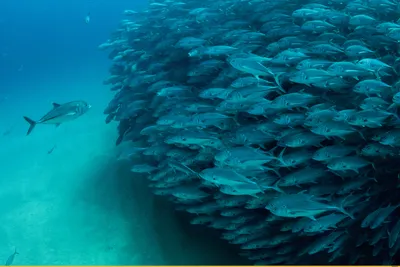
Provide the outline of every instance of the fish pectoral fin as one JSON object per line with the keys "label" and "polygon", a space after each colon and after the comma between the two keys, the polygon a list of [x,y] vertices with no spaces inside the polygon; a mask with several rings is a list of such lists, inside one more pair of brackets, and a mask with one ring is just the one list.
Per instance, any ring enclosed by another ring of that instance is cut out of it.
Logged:
{"label": "fish pectoral fin", "polygon": [[53,103],[52,102],[53,108],[57,108],[61,106],[62,105],[54,102]]}
{"label": "fish pectoral fin", "polygon": [[60,126],[60,124],[55,124],[55,126],[56,128]]}
{"label": "fish pectoral fin", "polygon": [[315,217],[310,215],[311,216],[306,216],[313,221],[316,221],[316,218]]}

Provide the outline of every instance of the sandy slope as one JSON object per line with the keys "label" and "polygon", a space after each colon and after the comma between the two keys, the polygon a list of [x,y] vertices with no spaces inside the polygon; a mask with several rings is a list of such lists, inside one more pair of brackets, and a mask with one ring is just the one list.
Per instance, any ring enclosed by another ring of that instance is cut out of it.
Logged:
{"label": "sandy slope", "polygon": [[[8,102],[1,106],[0,159],[1,172],[0,181],[0,259],[6,260],[16,246],[21,255],[16,255],[15,265],[34,265],[67,264],[71,265],[166,264],[240,264],[218,241],[210,246],[209,239],[199,235],[196,229],[184,227],[171,208],[164,200],[152,197],[147,189],[145,181],[130,174],[123,162],[116,162],[114,141],[116,137],[116,124],[105,125],[102,111],[111,95],[104,87],[98,85],[99,81],[95,78],[84,83],[63,83],[65,88],[59,88],[54,84],[39,84],[31,86],[32,92],[40,92],[41,88],[57,88],[32,95],[18,94],[9,96]],[[52,126],[37,126],[30,136],[24,136],[28,127],[21,115],[28,115],[34,119],[38,118],[51,107],[51,101],[65,102],[76,99],[85,99],[94,106],[89,113],[75,121],[56,128]],[[7,136],[2,135],[6,130],[11,130]],[[56,145],[52,154],[47,152]]]}

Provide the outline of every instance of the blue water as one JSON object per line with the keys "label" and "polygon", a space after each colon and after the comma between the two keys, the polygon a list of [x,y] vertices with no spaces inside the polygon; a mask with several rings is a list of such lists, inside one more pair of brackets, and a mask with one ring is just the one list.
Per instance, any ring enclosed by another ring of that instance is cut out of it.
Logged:
{"label": "blue water", "polygon": [[[182,220],[169,205],[151,195],[146,186],[146,182],[136,179],[126,169],[125,163],[115,160],[119,150],[115,146],[116,124],[104,124],[103,109],[114,94],[101,82],[107,77],[110,64],[107,54],[98,50],[97,46],[105,41],[116,28],[125,9],[140,9],[146,7],[147,1],[66,0],[3,0],[0,6],[0,200],[0,260],[6,261],[16,248],[19,253],[14,260],[14,265],[107,265],[166,264],[230,264],[239,263],[233,255],[211,236],[199,235]],[[28,125],[21,116],[37,119],[50,110],[52,102],[62,103],[75,100],[85,100],[94,107],[78,120],[64,124],[57,128],[47,125],[38,125],[30,136],[26,136]],[[85,25],[85,15],[91,12],[91,22]]]}

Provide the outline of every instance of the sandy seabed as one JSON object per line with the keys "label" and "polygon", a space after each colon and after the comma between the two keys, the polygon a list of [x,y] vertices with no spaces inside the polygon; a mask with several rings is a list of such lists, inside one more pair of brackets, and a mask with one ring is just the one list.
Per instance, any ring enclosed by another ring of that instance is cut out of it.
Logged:
{"label": "sandy seabed", "polygon": [[[31,95],[23,94],[9,95],[0,108],[0,164],[1,168],[0,183],[0,260],[6,260],[16,247],[20,254],[15,257],[14,265],[127,265],[242,264],[233,251],[208,230],[188,225],[185,218],[178,214],[164,199],[153,196],[147,187],[147,182],[141,177],[134,177],[129,171],[129,163],[115,160],[119,148],[115,147],[116,123],[105,124],[103,110],[112,96],[106,87],[99,85],[99,79],[94,78],[79,82],[63,82],[63,88],[56,87],[61,83],[30,85]],[[23,114],[36,120],[49,110],[53,101],[60,103],[79,99],[87,100],[93,107],[88,113],[75,121],[66,123],[57,128],[50,125],[38,125],[29,137],[25,135],[29,125],[22,119]],[[42,87],[53,89],[41,92]],[[53,147],[53,152],[48,154]]]}

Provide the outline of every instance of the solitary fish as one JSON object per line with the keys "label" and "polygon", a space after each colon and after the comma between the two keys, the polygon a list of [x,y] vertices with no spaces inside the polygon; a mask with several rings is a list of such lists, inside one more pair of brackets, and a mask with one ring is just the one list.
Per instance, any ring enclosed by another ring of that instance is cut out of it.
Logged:
{"label": "solitary fish", "polygon": [[47,154],[51,154],[53,152],[56,147],[56,145],[54,145],[47,153]]}
{"label": "solitary fish", "polygon": [[3,136],[6,136],[10,135],[13,129],[13,127],[8,129],[3,132]]}
{"label": "solitary fish", "polygon": [[24,118],[30,125],[28,130],[27,135],[29,135],[37,124],[53,124],[57,127],[62,123],[73,120],[79,117],[87,112],[91,107],[89,104],[83,101],[74,101],[62,104],[53,103],[53,109],[43,116],[40,120],[36,121],[24,116]]}
{"label": "solitary fish", "polygon": [[86,15],[85,19],[85,23],[88,24],[89,24],[90,20],[90,12]]}
{"label": "solitary fish", "polygon": [[15,255],[19,254],[16,249],[15,247],[15,252],[11,255],[9,256],[5,264],[6,266],[10,266],[13,262],[15,257]]}

